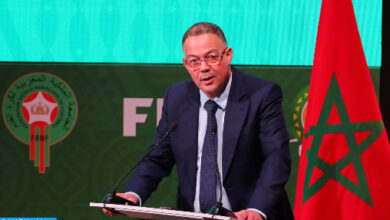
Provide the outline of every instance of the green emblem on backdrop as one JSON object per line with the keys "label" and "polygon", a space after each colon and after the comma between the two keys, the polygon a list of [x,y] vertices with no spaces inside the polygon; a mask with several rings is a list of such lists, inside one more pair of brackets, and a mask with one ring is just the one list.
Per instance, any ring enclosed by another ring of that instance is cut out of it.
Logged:
{"label": "green emblem on backdrop", "polygon": [[293,120],[294,134],[297,139],[298,142],[301,143],[302,139],[307,109],[307,104],[309,92],[309,85],[300,91],[294,102],[293,113]]}
{"label": "green emblem on backdrop", "polygon": [[[305,137],[313,136],[311,148],[307,150],[307,157],[308,161],[304,183],[303,204],[305,202],[323,188],[328,181],[333,179],[371,206],[373,206],[361,157],[361,154],[370,147],[375,140],[379,137],[382,132],[384,127],[382,121],[371,121],[356,123],[351,123],[337,80],[335,74],[333,74],[317,124],[309,128],[309,132],[305,134]],[[345,155],[336,155],[336,159],[333,163],[319,156],[320,148],[327,144],[334,149],[326,149],[328,150],[339,150],[343,146],[334,142],[324,144],[323,140],[325,135],[337,135],[341,134],[345,136],[344,143],[348,151]],[[339,117],[339,123],[329,124],[328,121],[331,115],[334,105]],[[348,167],[354,169],[356,180],[352,180],[343,174],[343,169]],[[370,132],[368,136],[359,143],[356,141],[355,134],[360,132]],[[323,173],[317,180],[313,181],[313,174],[314,168],[318,168]]]}
{"label": "green emblem on backdrop", "polygon": [[30,146],[30,160],[34,160],[34,165],[39,168],[39,173],[45,173],[45,167],[50,167],[50,146],[62,141],[72,130],[77,120],[78,108],[76,98],[68,84],[58,77],[52,74],[39,72],[40,73],[31,73],[23,76],[16,80],[8,89],[3,99],[3,118],[6,126],[13,136],[21,142]]}

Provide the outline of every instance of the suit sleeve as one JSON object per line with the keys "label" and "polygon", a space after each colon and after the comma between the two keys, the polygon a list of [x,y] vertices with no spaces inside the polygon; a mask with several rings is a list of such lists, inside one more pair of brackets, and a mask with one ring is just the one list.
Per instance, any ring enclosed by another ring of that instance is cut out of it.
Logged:
{"label": "suit sleeve", "polygon": [[262,167],[256,183],[256,187],[248,204],[248,208],[255,208],[262,211],[268,216],[274,216],[281,200],[281,198],[285,198],[284,186],[289,177],[291,162],[289,148],[289,136],[286,127],[281,105],[282,99],[282,93],[280,88],[277,84],[272,84],[264,96],[257,113],[259,119],[258,124],[259,128],[258,137],[260,144],[262,155]]}
{"label": "suit sleeve", "polygon": [[[155,191],[162,178],[170,175],[173,166],[175,162],[171,149],[170,140],[169,135],[153,152],[140,163],[135,173],[129,180],[125,189],[125,192],[134,192],[138,194],[143,202],[147,200],[153,191]],[[160,141],[160,139],[166,132],[169,128],[170,124],[168,117],[167,107],[169,102],[169,93],[170,89],[168,89],[164,98],[164,102],[162,112],[162,114],[152,145],[150,145],[147,151],[148,153],[154,145]]]}

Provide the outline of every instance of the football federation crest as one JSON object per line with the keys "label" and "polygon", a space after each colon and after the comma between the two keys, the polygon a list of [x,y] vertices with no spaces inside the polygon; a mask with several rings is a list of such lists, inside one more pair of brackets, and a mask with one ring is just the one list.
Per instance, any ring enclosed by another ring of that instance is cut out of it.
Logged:
{"label": "football federation crest", "polygon": [[34,161],[34,166],[38,167],[39,173],[45,173],[45,168],[50,166],[50,147],[55,144],[63,140],[72,130],[76,122],[78,113],[78,107],[75,95],[69,86],[63,80],[56,76],[48,73],[38,72],[40,73],[31,73],[23,76],[15,81],[8,89],[3,99],[3,118],[6,126],[14,137],[23,143],[29,145],[29,159]]}
{"label": "football federation crest", "polygon": [[294,133],[295,136],[300,145],[299,148],[299,156],[301,151],[301,146],[303,134],[303,132],[306,116],[307,109],[307,105],[309,90],[309,86],[307,86],[303,89],[302,89],[296,98],[294,103],[293,118],[293,124],[295,132]]}

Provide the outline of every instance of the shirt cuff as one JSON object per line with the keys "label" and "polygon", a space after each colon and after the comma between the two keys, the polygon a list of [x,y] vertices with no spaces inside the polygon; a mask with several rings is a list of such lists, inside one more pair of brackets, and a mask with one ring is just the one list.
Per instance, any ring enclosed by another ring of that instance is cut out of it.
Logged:
{"label": "shirt cuff", "polygon": [[125,194],[130,194],[135,195],[138,199],[139,206],[142,206],[142,201],[140,197],[137,193],[133,192],[125,192]]}
{"label": "shirt cuff", "polygon": [[259,210],[254,208],[249,208],[246,210],[250,210],[255,211],[261,215],[264,219],[264,220],[268,219],[267,218],[266,214]]}

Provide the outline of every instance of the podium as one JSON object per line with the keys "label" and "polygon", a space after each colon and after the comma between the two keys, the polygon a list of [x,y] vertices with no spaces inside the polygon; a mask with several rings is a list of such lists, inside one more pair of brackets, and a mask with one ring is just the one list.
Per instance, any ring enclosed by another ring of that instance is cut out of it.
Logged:
{"label": "podium", "polygon": [[205,219],[228,220],[236,220],[236,218],[228,217],[224,216],[207,214],[203,213],[199,213],[183,211],[174,210],[159,208],[152,208],[135,206],[125,205],[110,204],[96,203],[91,202],[89,207],[94,207],[101,208],[105,207],[107,208],[111,208],[118,212],[133,218],[145,219],[168,220],[182,220],[201,219]]}

